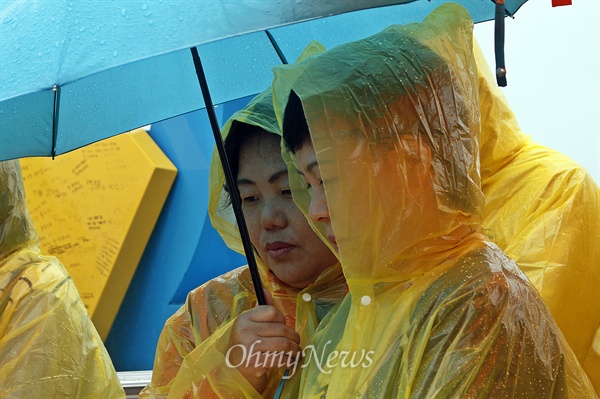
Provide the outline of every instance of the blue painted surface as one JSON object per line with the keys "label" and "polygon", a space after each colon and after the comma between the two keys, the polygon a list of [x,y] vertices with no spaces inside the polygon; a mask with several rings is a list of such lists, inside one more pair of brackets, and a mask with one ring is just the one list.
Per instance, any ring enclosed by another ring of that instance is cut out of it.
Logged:
{"label": "blue painted surface", "polygon": [[[210,222],[207,211],[208,203],[208,176],[214,141],[205,109],[152,125],[150,135],[177,167],[178,174],[107,339],[106,346],[118,371],[152,369],[157,341],[165,322],[183,303],[189,291],[214,277],[246,263],[246,258],[228,249]],[[217,111],[221,124],[236,110],[244,106],[249,98],[218,106]]]}

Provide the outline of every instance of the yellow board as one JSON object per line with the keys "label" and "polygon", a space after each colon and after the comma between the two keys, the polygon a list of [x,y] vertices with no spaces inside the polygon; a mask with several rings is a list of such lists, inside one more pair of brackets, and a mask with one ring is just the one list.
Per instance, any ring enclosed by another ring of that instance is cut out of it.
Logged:
{"label": "yellow board", "polygon": [[143,129],[138,129],[93,144],[54,158],[29,158],[21,160],[28,207],[34,224],[39,233],[42,253],[55,256],[63,263],[71,275],[102,339],[106,338],[177,173],[177,169]]}

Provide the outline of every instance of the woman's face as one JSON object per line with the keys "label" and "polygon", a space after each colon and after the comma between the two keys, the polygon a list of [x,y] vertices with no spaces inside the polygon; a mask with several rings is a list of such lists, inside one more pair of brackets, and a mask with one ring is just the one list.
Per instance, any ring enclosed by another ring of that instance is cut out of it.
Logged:
{"label": "woman's face", "polygon": [[302,289],[314,282],[323,270],[337,262],[337,258],[314,232],[292,199],[286,164],[281,158],[279,136],[265,132],[253,134],[240,148],[237,184],[242,200],[242,206],[251,241],[261,258],[278,279],[295,288]]}
{"label": "woman's face", "polygon": [[308,188],[311,195],[311,200],[308,214],[312,221],[323,224],[325,228],[326,234],[328,239],[336,249],[338,249],[336,239],[331,222],[329,211],[322,178],[315,151],[311,143],[307,143],[300,148],[295,154],[298,162],[298,167]]}

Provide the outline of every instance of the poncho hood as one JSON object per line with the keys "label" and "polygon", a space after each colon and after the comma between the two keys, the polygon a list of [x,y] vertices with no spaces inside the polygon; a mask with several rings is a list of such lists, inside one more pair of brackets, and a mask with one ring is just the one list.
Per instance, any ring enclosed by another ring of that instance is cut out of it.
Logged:
{"label": "poncho hood", "polygon": [[[466,10],[458,5],[444,5],[429,15],[422,23],[391,27],[366,39],[342,45],[293,65],[275,67],[274,94],[275,108],[281,125],[289,94],[293,90],[301,100],[319,163],[342,265],[349,285],[371,285],[379,282],[406,281],[421,275],[445,259],[466,251],[480,230],[483,196],[480,188],[478,139],[480,126],[476,65],[473,58],[472,22]],[[293,186],[295,198],[303,210],[307,211],[310,195],[297,177]],[[286,154],[291,176],[296,169],[293,154]]]}
{"label": "poncho hood", "polygon": [[18,160],[0,162],[0,265],[2,265],[2,259],[6,258],[12,253],[27,247],[37,247],[39,238],[28,212],[25,199],[25,191],[20,166]]}

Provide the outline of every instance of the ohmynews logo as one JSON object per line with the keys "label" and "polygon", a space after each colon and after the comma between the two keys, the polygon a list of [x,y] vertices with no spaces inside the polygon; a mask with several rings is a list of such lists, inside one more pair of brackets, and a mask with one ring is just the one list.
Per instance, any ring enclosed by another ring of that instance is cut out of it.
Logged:
{"label": "ohmynews logo", "polygon": [[[359,351],[331,351],[326,357],[327,347],[332,343],[328,340],[319,354],[313,345],[307,345],[302,351],[295,354],[291,351],[287,352],[281,351],[278,352],[274,351],[262,352],[263,358],[261,360],[261,353],[254,350],[255,345],[259,344],[262,340],[257,340],[248,349],[240,343],[229,348],[226,354],[226,363],[229,368],[236,368],[242,366],[249,367],[253,361],[254,367],[275,368],[287,368],[291,372],[282,379],[288,379],[292,377],[296,371],[301,359],[306,358],[304,362],[300,367],[305,369],[313,360],[321,372],[327,374],[331,373],[331,369],[339,366],[343,368],[353,368],[360,367],[367,368],[371,366],[373,362],[374,351],[366,351],[363,349]],[[242,352],[242,360],[236,364],[231,363],[230,358],[231,352],[238,347]]]}

